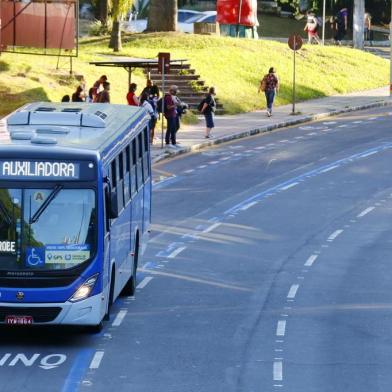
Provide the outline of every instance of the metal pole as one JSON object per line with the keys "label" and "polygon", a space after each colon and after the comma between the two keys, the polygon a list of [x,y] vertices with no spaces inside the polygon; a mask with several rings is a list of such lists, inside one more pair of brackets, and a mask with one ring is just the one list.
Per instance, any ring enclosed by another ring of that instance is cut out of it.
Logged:
{"label": "metal pole", "polygon": [[392,1],[391,3],[391,13],[390,30],[389,36],[390,40],[390,97],[392,97]]}
{"label": "metal pole", "polygon": [[161,147],[163,150],[164,131],[164,109],[165,89],[165,70],[166,66],[165,62],[165,58],[163,58],[162,63],[163,61],[162,68],[162,104],[161,109],[162,107],[161,113],[162,117],[161,122]]}
{"label": "metal pole", "polygon": [[243,0],[239,0],[239,7],[238,16],[237,33],[237,37],[239,37],[240,31],[240,25],[242,14],[242,6]]}
{"label": "metal pole", "polygon": [[292,110],[292,114],[295,114],[295,110],[296,92],[296,47],[297,49],[296,37],[294,37],[294,44],[293,67],[293,99]]}
{"label": "metal pole", "polygon": [[322,45],[325,45],[325,33],[326,15],[326,0],[323,0],[323,13],[322,20],[323,18],[322,33]]}

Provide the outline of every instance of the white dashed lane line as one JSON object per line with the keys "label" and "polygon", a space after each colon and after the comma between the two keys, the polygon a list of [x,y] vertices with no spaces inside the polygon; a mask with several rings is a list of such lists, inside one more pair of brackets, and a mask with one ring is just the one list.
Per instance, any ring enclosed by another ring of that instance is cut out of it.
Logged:
{"label": "white dashed lane line", "polygon": [[257,202],[255,201],[253,202],[252,202],[248,204],[247,204],[240,209],[241,211],[245,211],[257,204]]}
{"label": "white dashed lane line", "polygon": [[184,173],[189,174],[195,171],[194,169],[191,169],[184,171]]}
{"label": "white dashed lane line", "polygon": [[92,369],[98,369],[100,365],[104,355],[104,351],[97,351],[94,356],[90,364],[89,368]]}
{"label": "white dashed lane line", "polygon": [[207,167],[207,165],[201,165],[197,167],[200,169],[202,169]]}
{"label": "white dashed lane line", "polygon": [[221,224],[222,223],[219,222],[215,223],[204,230],[203,229],[203,233],[208,233],[212,231],[221,225]]}
{"label": "white dashed lane line", "polygon": [[168,258],[174,258],[179,254],[186,249],[185,245],[184,247],[180,247],[176,249],[171,253],[166,257]]}
{"label": "white dashed lane line", "polygon": [[339,165],[336,165],[329,167],[321,171],[320,173],[325,173],[333,170],[339,167]]}
{"label": "white dashed lane line", "polygon": [[305,263],[304,266],[309,267],[311,267],[315,261],[318,257],[319,256],[314,254],[310,256]]}
{"label": "white dashed lane line", "polygon": [[152,277],[146,277],[137,285],[136,289],[142,289],[146,287],[149,282],[154,278]]}
{"label": "white dashed lane line", "polygon": [[285,335],[286,327],[286,320],[279,320],[277,324],[276,335],[277,336],[283,336]]}
{"label": "white dashed lane line", "polygon": [[363,158],[373,155],[377,153],[377,151],[372,151],[374,152],[370,152],[361,156]]}
{"label": "white dashed lane line", "polygon": [[293,284],[290,288],[288,293],[287,298],[294,299],[296,295],[299,288],[299,284]]}
{"label": "white dashed lane line", "polygon": [[127,313],[127,310],[123,309],[125,310],[120,310],[113,322],[112,325],[112,327],[116,327],[120,326],[125,317]]}
{"label": "white dashed lane line", "polygon": [[276,381],[282,381],[283,379],[283,365],[282,361],[275,361],[273,364],[273,380]]}
{"label": "white dashed lane line", "polygon": [[375,207],[373,206],[368,208],[367,208],[357,215],[357,218],[360,218],[366,215],[375,209]]}
{"label": "white dashed lane line", "polygon": [[294,182],[294,183],[289,184],[281,188],[280,189],[280,190],[284,191],[296,186],[296,185],[300,184],[298,182]]}
{"label": "white dashed lane line", "polygon": [[330,235],[327,240],[329,242],[331,242],[335,240],[343,231],[342,229],[338,230],[337,230]]}

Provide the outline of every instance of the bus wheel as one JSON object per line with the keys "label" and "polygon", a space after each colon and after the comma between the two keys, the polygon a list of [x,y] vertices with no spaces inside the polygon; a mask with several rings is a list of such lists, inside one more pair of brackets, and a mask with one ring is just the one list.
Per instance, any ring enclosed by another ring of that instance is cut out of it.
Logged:
{"label": "bus wheel", "polygon": [[134,296],[136,291],[136,277],[137,273],[138,257],[138,250],[139,246],[137,241],[136,249],[133,267],[132,275],[127,282],[123,289],[121,293],[122,296]]}
{"label": "bus wheel", "polygon": [[135,294],[136,288],[136,272],[137,268],[136,259],[133,268],[132,275],[127,282],[123,289],[121,293],[122,296],[132,296]]}
{"label": "bus wheel", "polygon": [[114,296],[115,278],[115,270],[113,265],[111,276],[109,295],[108,305],[107,312],[104,317],[105,322],[110,320],[110,313],[113,302]]}

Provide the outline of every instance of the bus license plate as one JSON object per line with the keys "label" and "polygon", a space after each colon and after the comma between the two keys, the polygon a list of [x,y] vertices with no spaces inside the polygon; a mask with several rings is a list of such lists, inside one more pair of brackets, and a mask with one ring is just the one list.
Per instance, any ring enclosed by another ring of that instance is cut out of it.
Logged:
{"label": "bus license plate", "polygon": [[6,316],[5,323],[9,325],[29,325],[33,324],[33,317],[31,316],[19,316],[9,315],[11,316]]}

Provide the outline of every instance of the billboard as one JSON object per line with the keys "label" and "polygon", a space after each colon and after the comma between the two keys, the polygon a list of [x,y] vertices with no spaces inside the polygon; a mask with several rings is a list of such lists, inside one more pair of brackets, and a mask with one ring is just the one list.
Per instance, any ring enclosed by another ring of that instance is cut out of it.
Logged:
{"label": "billboard", "polygon": [[67,51],[66,56],[72,56],[72,52],[77,48],[77,17],[78,5],[77,0],[61,1],[40,1],[34,0],[32,1],[0,0],[0,19],[1,23],[0,38],[0,50],[5,51],[22,51],[25,53],[34,48],[42,51],[34,51],[31,53],[44,54],[50,54],[50,50],[57,55],[63,50]]}

